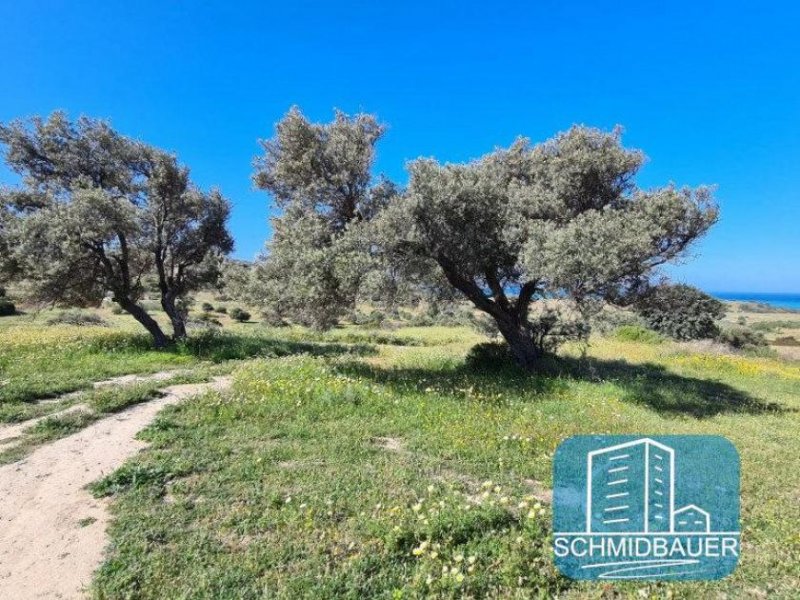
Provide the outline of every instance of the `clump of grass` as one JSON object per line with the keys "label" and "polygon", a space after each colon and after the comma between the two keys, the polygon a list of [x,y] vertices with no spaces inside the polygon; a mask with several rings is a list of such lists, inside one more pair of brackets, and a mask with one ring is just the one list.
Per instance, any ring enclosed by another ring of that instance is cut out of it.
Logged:
{"label": "clump of grass", "polygon": [[109,327],[108,322],[100,316],[94,313],[76,310],[67,310],[47,320],[47,325],[65,325],[82,326]]}
{"label": "clump of grass", "polygon": [[76,410],[66,414],[47,417],[25,431],[26,437],[24,443],[30,445],[37,445],[58,439],[79,431],[95,421],[99,418],[97,414],[82,410]]}
{"label": "clump of grass", "polygon": [[89,491],[97,498],[111,496],[120,492],[134,490],[145,487],[150,487],[155,493],[160,493],[171,474],[162,467],[147,467],[129,464],[122,467],[106,477],[88,486]]}
{"label": "clump of grass", "polygon": [[136,404],[148,401],[162,395],[160,389],[168,385],[172,385],[176,382],[171,380],[164,382],[151,382],[117,387],[105,386],[89,393],[85,401],[92,410],[99,414],[109,414],[118,412]]}

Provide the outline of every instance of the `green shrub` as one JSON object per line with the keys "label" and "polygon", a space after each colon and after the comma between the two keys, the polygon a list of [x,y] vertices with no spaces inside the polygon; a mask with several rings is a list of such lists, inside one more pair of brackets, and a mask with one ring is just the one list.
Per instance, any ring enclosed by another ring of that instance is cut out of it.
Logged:
{"label": "green shrub", "polygon": [[728,345],[736,349],[753,349],[762,348],[767,346],[767,342],[765,338],[761,333],[745,327],[737,326],[730,326],[721,330],[717,336],[717,341]]}
{"label": "green shrub", "polygon": [[249,321],[251,317],[250,313],[238,307],[234,307],[230,312],[230,316],[235,320],[240,322],[244,322]]}
{"label": "green shrub", "polygon": [[660,285],[652,289],[635,303],[634,308],[635,312],[640,315],[649,328],[675,339],[684,340],[714,338],[720,330],[715,322],[725,316],[725,309],[722,302],[691,286],[680,284],[678,285]]}
{"label": "green shrub", "polygon": [[624,325],[617,328],[614,332],[614,337],[619,340],[626,341],[630,341],[651,344],[658,344],[664,341],[663,337],[658,333],[654,331],[638,325]]}
{"label": "green shrub", "polygon": [[489,371],[514,367],[513,359],[508,345],[504,342],[486,342],[477,344],[471,348],[466,357],[465,361],[468,368],[474,371]]}
{"label": "green shrub", "polygon": [[201,304],[201,308],[203,312],[208,313],[214,311],[214,307],[211,303],[205,302]]}
{"label": "green shrub", "polygon": [[10,301],[4,297],[0,297],[0,316],[10,316],[16,314],[16,309],[14,304]]}
{"label": "green shrub", "polygon": [[212,326],[221,327],[222,323],[210,313],[205,312],[194,318],[190,319],[189,322],[190,325],[197,325],[205,327],[208,326]]}
{"label": "green shrub", "polygon": [[219,304],[216,308],[216,312],[220,314],[227,314],[227,307],[225,306],[219,306]]}
{"label": "green shrub", "polygon": [[96,314],[77,310],[68,310],[47,320],[47,325],[63,325],[86,326],[108,326],[108,324],[103,318]]}

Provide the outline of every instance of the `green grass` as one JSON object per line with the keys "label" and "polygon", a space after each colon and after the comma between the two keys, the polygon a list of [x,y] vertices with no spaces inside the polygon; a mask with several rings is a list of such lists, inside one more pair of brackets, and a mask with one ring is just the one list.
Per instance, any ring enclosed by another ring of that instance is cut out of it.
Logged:
{"label": "green grass", "polygon": [[751,329],[767,333],[777,332],[784,329],[800,329],[800,320],[775,320],[771,321],[763,321],[754,323],[750,325]]}
{"label": "green grass", "polygon": [[614,335],[618,340],[654,344],[658,344],[664,342],[664,337],[654,331],[638,325],[624,325],[619,327],[614,331]]}
{"label": "green grass", "polygon": [[[655,344],[610,339],[593,341],[585,357],[578,347],[547,363],[538,375],[524,375],[507,365],[470,373],[462,359],[477,336],[464,330],[436,328],[424,333],[401,330],[393,334],[425,340],[423,345],[382,345],[379,353],[306,355],[248,361],[238,368],[230,394],[209,393],[196,400],[166,409],[142,435],[152,446],[92,488],[95,494],[114,497],[111,551],[91,589],[100,598],[420,597],[611,597],[616,593],[633,597],[795,596],[800,580],[800,503],[796,500],[800,482],[800,365],[771,358],[693,354],[670,342]],[[549,547],[549,511],[543,491],[551,485],[552,453],[563,438],[580,433],[720,434],[736,443],[742,458],[743,555],[736,573],[721,582],[661,584],[635,583],[576,584],[557,575]]]}
{"label": "green grass", "polygon": [[186,342],[162,351],[153,350],[148,336],[136,332],[102,327],[45,326],[23,322],[16,326],[7,326],[0,330],[0,422],[17,422],[45,414],[54,408],[35,404],[35,401],[89,388],[93,382],[121,375],[190,367],[209,362],[217,363],[260,356],[281,356],[302,352],[321,355],[350,352],[367,353],[373,350],[367,345],[302,341],[276,338],[267,330],[258,327],[245,330],[197,333]]}

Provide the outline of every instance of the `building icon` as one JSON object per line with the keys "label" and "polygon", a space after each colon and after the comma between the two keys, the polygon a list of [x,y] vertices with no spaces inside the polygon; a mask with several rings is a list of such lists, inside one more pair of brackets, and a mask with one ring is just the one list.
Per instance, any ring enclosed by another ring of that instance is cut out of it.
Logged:
{"label": "building icon", "polygon": [[710,532],[710,514],[706,511],[692,504],[674,511],[674,531],[679,532]]}
{"label": "building icon", "polygon": [[[648,438],[636,440],[589,452],[587,456],[587,492],[586,531],[601,533],[654,533],[674,531],[674,495],[675,453],[672,448]],[[691,520],[699,520],[693,512]],[[690,506],[699,511],[698,507]]]}

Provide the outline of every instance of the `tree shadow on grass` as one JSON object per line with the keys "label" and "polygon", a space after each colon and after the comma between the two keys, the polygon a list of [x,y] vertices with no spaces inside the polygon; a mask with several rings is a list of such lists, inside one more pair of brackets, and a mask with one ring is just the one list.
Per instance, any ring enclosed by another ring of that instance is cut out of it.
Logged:
{"label": "tree shadow on grass", "polygon": [[319,357],[345,355],[368,356],[377,354],[377,349],[371,344],[351,344],[285,340],[276,338],[248,335],[239,335],[228,333],[216,333],[191,337],[165,351],[188,354],[204,360],[219,362],[230,360],[238,360],[257,357],[272,358],[300,354],[306,354]]}
{"label": "tree shadow on grass", "polygon": [[[133,354],[158,352],[166,355],[187,356],[216,363],[254,358],[273,358],[301,354],[306,354],[317,357],[348,356],[370,356],[378,353],[374,345],[285,340],[271,337],[212,332],[205,332],[159,350],[153,349],[151,337],[141,334],[116,336],[112,338],[95,340],[81,347],[81,351],[108,356],[111,361],[120,353]],[[9,408],[12,404],[31,403],[55,399],[65,394],[90,388],[94,381],[130,373],[147,372],[147,369],[108,372],[102,369],[96,373],[90,373],[85,369],[70,373],[60,371],[57,380],[42,378],[18,377],[16,381],[4,388],[4,395],[0,396],[0,422],[12,422],[22,419],[16,408]],[[180,367],[181,363],[165,362],[163,368]]]}
{"label": "tree shadow on grass", "polygon": [[633,364],[623,360],[611,360],[588,357],[548,357],[543,366],[543,372],[565,375],[577,380],[615,383],[623,390],[622,401],[645,406],[663,414],[681,414],[699,418],[706,418],[721,414],[748,414],[752,415],[784,413],[795,411],[778,403],[765,401],[723,382],[676,374],[662,365],[653,363]]}
{"label": "tree shadow on grass", "polygon": [[464,396],[470,388],[490,400],[495,394],[523,396],[530,400],[565,392],[572,381],[584,381],[616,384],[622,391],[621,401],[646,406],[664,415],[685,415],[700,419],[722,414],[778,414],[796,411],[774,402],[767,402],[722,382],[676,374],[661,365],[651,363],[634,364],[621,360],[548,356],[542,360],[536,372],[528,373],[522,371],[509,361],[500,361],[482,368],[470,367],[463,365],[448,369],[438,370],[420,368],[397,369],[376,367],[357,362],[345,363],[337,367],[352,375],[366,377],[392,387],[399,392],[414,392],[433,391]]}

